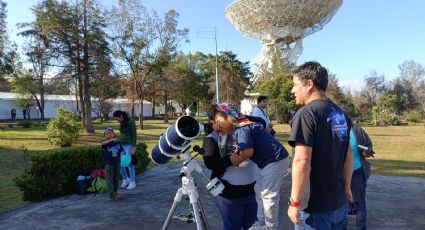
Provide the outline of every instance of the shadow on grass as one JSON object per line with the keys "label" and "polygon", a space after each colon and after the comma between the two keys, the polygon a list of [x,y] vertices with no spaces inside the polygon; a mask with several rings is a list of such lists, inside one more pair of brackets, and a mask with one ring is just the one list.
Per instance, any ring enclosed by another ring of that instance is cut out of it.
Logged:
{"label": "shadow on grass", "polygon": [[372,172],[378,174],[386,175],[407,176],[412,176],[416,177],[425,178],[425,162],[405,161],[398,160],[376,159],[372,159],[368,161],[372,164]]}
{"label": "shadow on grass", "polygon": [[[383,137],[390,136],[390,137],[392,136],[397,137],[401,135],[399,133],[393,134],[384,134],[380,133],[382,134],[370,134],[370,136]],[[412,136],[409,134],[403,134],[403,136]]]}

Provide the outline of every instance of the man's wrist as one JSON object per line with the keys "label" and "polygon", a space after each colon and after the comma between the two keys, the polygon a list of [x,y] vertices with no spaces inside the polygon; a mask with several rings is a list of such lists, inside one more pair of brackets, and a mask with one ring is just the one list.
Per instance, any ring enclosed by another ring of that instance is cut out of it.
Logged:
{"label": "man's wrist", "polygon": [[291,197],[289,197],[288,204],[289,206],[296,207],[300,207],[301,205],[301,200],[297,201],[296,201]]}

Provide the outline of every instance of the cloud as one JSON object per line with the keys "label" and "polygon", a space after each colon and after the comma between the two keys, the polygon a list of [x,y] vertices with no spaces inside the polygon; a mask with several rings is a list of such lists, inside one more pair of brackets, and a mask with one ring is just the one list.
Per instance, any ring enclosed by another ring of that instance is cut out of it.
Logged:
{"label": "cloud", "polygon": [[340,80],[339,83],[340,87],[344,88],[345,89],[350,89],[351,92],[359,92],[363,88],[365,84],[363,79],[355,79],[351,80]]}

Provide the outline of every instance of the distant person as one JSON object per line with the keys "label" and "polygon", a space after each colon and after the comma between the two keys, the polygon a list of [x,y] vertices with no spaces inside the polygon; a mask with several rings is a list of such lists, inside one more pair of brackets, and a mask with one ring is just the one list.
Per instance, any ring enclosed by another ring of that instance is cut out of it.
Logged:
{"label": "distant person", "polygon": [[105,173],[106,173],[105,177],[107,186],[107,191],[109,198],[113,201],[121,200],[122,196],[117,193],[120,174],[120,155],[124,150],[119,140],[115,135],[113,129],[108,127],[104,131],[104,137],[105,139],[101,141],[102,146],[103,150],[103,162],[105,169]]}
{"label": "distant person", "polygon": [[27,116],[27,110],[24,108],[22,111],[24,120],[28,118],[26,118]]}
{"label": "distant person", "polygon": [[[292,92],[295,97],[296,104],[303,107],[298,110],[291,122],[291,134],[287,143],[295,149],[292,167],[292,183],[291,194],[289,198],[288,216],[295,225],[296,230],[302,226],[306,229],[346,229],[348,216],[348,201],[352,201],[351,188],[351,178],[353,171],[353,158],[349,140],[350,123],[348,118],[339,107],[328,98],[325,93],[328,83],[328,74],[326,69],[316,62],[307,62],[293,70],[293,85]],[[310,195],[307,208],[301,211],[301,203],[308,181],[310,181]]]}
{"label": "distant person", "polygon": [[248,161],[243,166],[239,167],[233,165],[230,159],[232,152],[232,147],[235,143],[232,137],[232,132],[226,135],[222,135],[217,132],[218,128],[215,122],[211,120],[212,125],[214,131],[208,134],[203,141],[203,147],[206,151],[203,155],[204,162],[207,168],[212,170],[211,179],[218,177],[225,187],[224,190],[215,199],[222,218],[223,225],[222,229],[227,230],[235,230],[248,229],[254,224],[257,219],[257,205],[254,188],[257,167],[252,162]]}
{"label": "distant person", "polygon": [[11,117],[12,121],[16,121],[16,109],[14,108],[12,108],[11,113]]}
{"label": "distant person", "polygon": [[236,166],[249,159],[258,166],[256,178],[255,190],[258,207],[257,215],[258,223],[255,227],[264,226],[268,229],[278,229],[278,215],[281,187],[289,165],[288,153],[281,143],[263,128],[261,124],[251,122],[239,113],[236,107],[230,103],[223,103],[218,105],[214,115],[214,120],[220,134],[225,135],[233,132],[237,147],[230,157],[232,164]]}
{"label": "distant person", "polygon": [[266,125],[266,130],[273,135],[275,135],[276,132],[273,130],[273,126],[266,111],[268,103],[268,97],[263,95],[260,95],[257,99],[257,107],[255,107],[251,114],[253,116],[259,117],[263,119],[265,121]]}
{"label": "distant person", "polygon": [[137,136],[136,127],[134,119],[128,117],[128,115],[125,111],[116,110],[113,114],[113,116],[120,124],[119,128],[120,132],[120,141],[123,146],[124,150],[123,155],[128,154],[132,155],[132,161],[128,167],[129,171],[130,177],[128,175],[125,167],[122,167],[120,171],[123,181],[121,185],[121,188],[133,189],[136,188],[136,182],[134,162],[135,156]]}
{"label": "distant person", "polygon": [[367,225],[366,189],[368,179],[370,175],[371,171],[369,162],[365,159],[373,155],[373,151],[369,151],[361,148],[366,147],[371,150],[372,150],[373,146],[372,142],[365,130],[358,125],[353,122],[352,127],[350,131],[350,141],[353,153],[354,167],[353,175],[351,181],[351,189],[353,197],[353,201],[350,205],[349,214],[352,215],[356,215],[356,230],[365,230]]}

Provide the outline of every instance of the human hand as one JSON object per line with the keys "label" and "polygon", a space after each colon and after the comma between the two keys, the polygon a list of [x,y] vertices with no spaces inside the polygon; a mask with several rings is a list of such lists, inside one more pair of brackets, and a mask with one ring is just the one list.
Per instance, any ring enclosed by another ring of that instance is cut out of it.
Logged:
{"label": "human hand", "polygon": [[118,142],[120,140],[116,137],[112,139],[114,142]]}
{"label": "human hand", "polygon": [[353,198],[352,194],[351,189],[346,189],[347,196],[347,200],[350,202],[353,202]]}
{"label": "human hand", "polygon": [[135,147],[131,147],[130,153],[131,155],[135,155],[135,149],[136,151]]}
{"label": "human hand", "polygon": [[295,207],[293,206],[289,206],[288,209],[288,216],[293,223],[299,225],[304,225],[304,222],[299,218],[300,216],[300,206]]}
{"label": "human hand", "polygon": [[244,160],[240,155],[236,153],[232,153],[230,157],[230,159],[232,163],[232,164],[237,166],[243,162]]}

